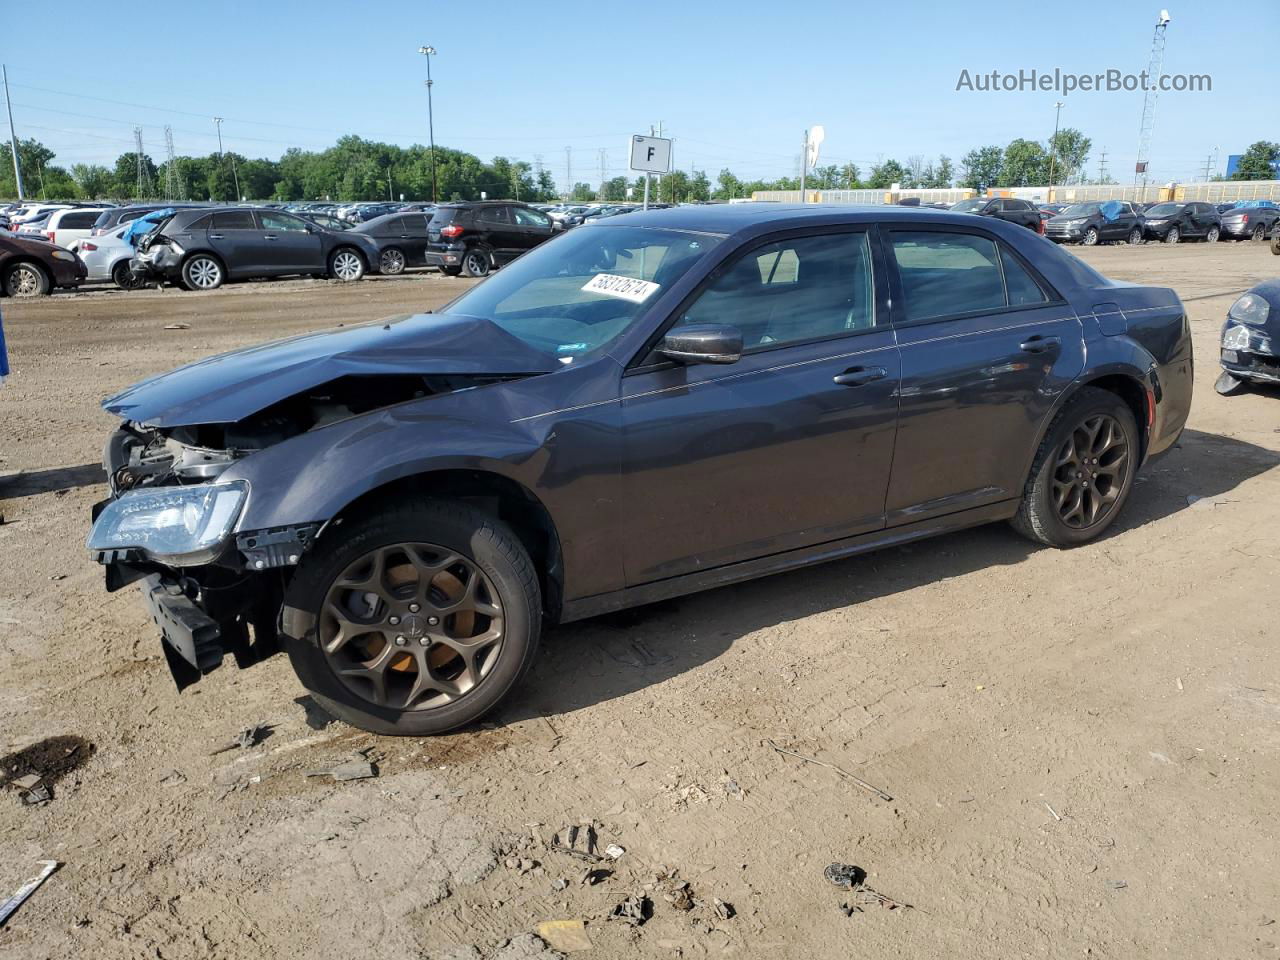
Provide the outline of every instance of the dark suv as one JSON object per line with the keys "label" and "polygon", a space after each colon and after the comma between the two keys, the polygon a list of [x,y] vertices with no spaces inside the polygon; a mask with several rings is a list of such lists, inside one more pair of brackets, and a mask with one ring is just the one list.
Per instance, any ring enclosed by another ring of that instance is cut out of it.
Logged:
{"label": "dark suv", "polygon": [[129,264],[136,276],[180,282],[190,290],[213,290],[225,281],[296,274],[326,276],[345,281],[360,280],[367,271],[378,272],[379,247],[371,237],[350,231],[333,231],[279,209],[231,208],[181,210],[161,223],[138,244],[138,253]]}
{"label": "dark suv", "polygon": [[1192,402],[1192,352],[1187,312],[1173,289],[1113,283],[1061,248],[1001,221],[898,207],[848,209],[744,203],[634,213],[567,232],[465,292],[441,313],[335,329],[232,352],[139,383],[103,403],[122,422],[105,447],[111,497],[96,508],[88,546],[106,567],[109,590],[139,580],[177,682],[193,683],[232,653],[243,667],[284,645],[302,682],[328,710],[367,730],[422,736],[469,723],[499,702],[532,663],[543,627],[992,521],[1007,521],[1035,542],[1067,548],[1096,539],[1119,517],[1143,462],[1177,442]]}
{"label": "dark suv", "polygon": [[509,201],[477,201],[443,204],[437,208],[429,222],[426,264],[439,267],[446,275],[486,276],[492,268],[503,265],[550,238],[557,229],[550,216],[526,204]]}
{"label": "dark suv", "polygon": [[996,218],[1025,227],[1039,233],[1043,232],[1043,223],[1039,207],[1030,201],[1011,198],[974,198],[956,203],[949,208],[951,212],[972,214]]}
{"label": "dark suv", "polygon": [[1122,241],[1132,244],[1140,244],[1144,237],[1145,217],[1132,203],[1112,200],[1080,203],[1069,206],[1044,222],[1044,235],[1055,242],[1078,242],[1088,246],[1110,241]]}
{"label": "dark suv", "polygon": [[1222,217],[1214,204],[1202,202],[1160,202],[1146,209],[1144,230],[1147,238],[1175,244],[1184,239],[1202,238],[1208,242],[1216,242],[1221,234]]}
{"label": "dark suv", "polygon": [[430,213],[416,212],[405,212],[380,216],[363,222],[351,228],[353,233],[370,236],[379,248],[379,271],[387,276],[402,273],[407,266],[421,266],[428,265],[426,254]]}

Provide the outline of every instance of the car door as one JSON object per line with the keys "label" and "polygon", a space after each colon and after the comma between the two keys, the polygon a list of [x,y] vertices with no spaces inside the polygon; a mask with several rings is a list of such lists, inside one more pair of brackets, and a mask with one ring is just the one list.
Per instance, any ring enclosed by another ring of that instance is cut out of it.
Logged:
{"label": "car door", "polygon": [[518,241],[510,208],[506,205],[496,204],[478,207],[475,213],[475,222],[485,233],[496,260],[500,264],[507,262],[522,252]]}
{"label": "car door", "polygon": [[305,221],[286,213],[270,210],[258,210],[257,215],[263,234],[265,264],[275,273],[307,273],[326,270],[322,239],[309,228]]}
{"label": "car door", "polygon": [[893,320],[902,357],[900,418],[886,508],[889,527],[1019,497],[1040,429],[1055,400],[1083,368],[1082,329],[1070,306],[1007,243],[984,231],[938,226],[925,229],[903,227],[887,230],[887,256],[893,288]]}
{"label": "car door", "polygon": [[544,214],[531,208],[515,206],[511,208],[522,252],[533,248],[551,237],[553,232],[551,219]]}
{"label": "car door", "polygon": [[250,210],[225,210],[215,212],[212,216],[207,234],[208,244],[224,263],[230,278],[267,274],[273,271],[268,263],[265,236]]}
{"label": "car door", "polygon": [[887,317],[887,290],[873,278],[880,275],[870,231],[844,229],[788,235],[755,243],[722,264],[672,318],[671,326],[722,322],[737,327],[743,335],[744,351],[737,363],[680,365],[650,354],[622,378],[621,399],[624,446],[622,502],[626,504],[622,545],[629,586],[877,530],[884,525],[884,500],[891,462],[897,410],[898,353]]}

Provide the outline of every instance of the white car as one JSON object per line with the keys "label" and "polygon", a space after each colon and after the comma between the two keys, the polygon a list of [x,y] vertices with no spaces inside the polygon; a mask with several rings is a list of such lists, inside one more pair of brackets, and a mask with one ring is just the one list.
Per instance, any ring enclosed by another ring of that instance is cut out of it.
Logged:
{"label": "white car", "polygon": [[10,215],[11,229],[15,231],[19,230],[23,225],[35,220],[46,218],[50,211],[61,209],[70,209],[70,204],[30,202]]}
{"label": "white car", "polygon": [[54,210],[50,215],[42,230],[50,240],[62,247],[70,248],[73,242],[91,236],[94,224],[105,208],[91,207],[76,207]]}
{"label": "white car", "polygon": [[90,282],[99,281],[111,281],[125,289],[136,289],[146,282],[129,271],[129,263],[135,252],[133,246],[122,237],[132,224],[126,223],[108,233],[94,237],[86,237],[76,240],[71,247],[85,263],[88,270],[86,280]]}

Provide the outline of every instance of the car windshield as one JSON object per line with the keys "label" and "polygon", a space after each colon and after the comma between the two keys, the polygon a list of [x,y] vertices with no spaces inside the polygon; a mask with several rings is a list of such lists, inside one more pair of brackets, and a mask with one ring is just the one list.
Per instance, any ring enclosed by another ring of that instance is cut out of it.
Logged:
{"label": "car windshield", "polygon": [[636,227],[599,225],[574,230],[530,251],[455,301],[448,312],[487,319],[531,347],[568,362],[605,347],[628,328],[644,308],[722,241],[721,237],[681,231]]}
{"label": "car windshield", "polygon": [[1175,214],[1182,208],[1182,204],[1166,203],[1161,203],[1145,211],[1149,217],[1155,217],[1170,216]]}
{"label": "car windshield", "polygon": [[981,209],[988,202],[986,198],[975,198],[958,202],[949,209],[954,212],[971,212]]}
{"label": "car windshield", "polygon": [[1088,217],[1099,211],[1100,203],[1081,203],[1072,205],[1062,210],[1060,216],[1067,217]]}

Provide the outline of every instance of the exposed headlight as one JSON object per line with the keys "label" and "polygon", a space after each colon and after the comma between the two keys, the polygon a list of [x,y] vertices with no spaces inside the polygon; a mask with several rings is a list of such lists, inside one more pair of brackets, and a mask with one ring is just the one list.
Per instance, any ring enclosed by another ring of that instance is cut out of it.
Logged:
{"label": "exposed headlight", "polygon": [[1222,335],[1222,348],[1228,350],[1249,351],[1251,346],[1250,330],[1245,326],[1228,326]]}
{"label": "exposed headlight", "polygon": [[1237,299],[1228,311],[1229,318],[1243,323],[1261,325],[1266,322],[1269,314],[1269,304],[1264,298],[1252,293],[1246,293]]}
{"label": "exposed headlight", "polygon": [[1083,224],[1086,222],[1086,218],[1078,218],[1065,221],[1065,225],[1070,226],[1078,226]]}
{"label": "exposed headlight", "polygon": [[1156,219],[1152,219],[1147,221],[1149,225],[1161,225],[1167,222],[1165,218],[1158,218]]}
{"label": "exposed headlight", "polygon": [[135,489],[121,495],[100,513],[87,539],[87,548],[92,551],[139,549],[149,556],[177,566],[198,565],[212,560],[235,525],[247,496],[248,486],[243,480],[229,483]]}
{"label": "exposed headlight", "polygon": [[52,251],[51,255],[55,259],[74,262],[76,258],[74,254],[67,250],[59,248]]}

